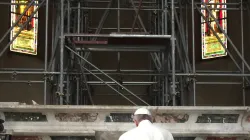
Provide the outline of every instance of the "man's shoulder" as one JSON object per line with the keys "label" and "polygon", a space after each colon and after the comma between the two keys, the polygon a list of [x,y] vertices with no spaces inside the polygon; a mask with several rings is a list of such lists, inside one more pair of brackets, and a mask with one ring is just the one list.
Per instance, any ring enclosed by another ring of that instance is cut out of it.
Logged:
{"label": "man's shoulder", "polygon": [[124,140],[133,135],[136,133],[136,128],[134,128],[124,133],[120,136],[119,140]]}
{"label": "man's shoulder", "polygon": [[160,127],[156,127],[156,129],[160,131],[164,137],[164,139],[169,140],[173,140],[173,136],[170,131],[169,131],[165,129]]}
{"label": "man's shoulder", "polygon": [[171,132],[166,129],[160,128],[161,130],[162,131],[167,134],[171,135],[173,134],[169,133]]}
{"label": "man's shoulder", "polygon": [[134,128],[122,134],[122,136],[128,136],[133,134],[136,133],[137,128]]}

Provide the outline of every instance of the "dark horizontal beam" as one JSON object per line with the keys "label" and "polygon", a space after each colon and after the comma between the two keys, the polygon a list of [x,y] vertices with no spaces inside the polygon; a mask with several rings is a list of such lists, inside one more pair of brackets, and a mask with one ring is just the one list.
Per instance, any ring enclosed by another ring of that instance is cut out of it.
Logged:
{"label": "dark horizontal beam", "polygon": [[76,45],[77,49],[77,51],[124,51],[122,52],[131,51],[148,52],[157,52],[164,51],[166,50],[166,46],[158,45],[109,45],[97,44],[93,45],[89,44],[90,45]]}

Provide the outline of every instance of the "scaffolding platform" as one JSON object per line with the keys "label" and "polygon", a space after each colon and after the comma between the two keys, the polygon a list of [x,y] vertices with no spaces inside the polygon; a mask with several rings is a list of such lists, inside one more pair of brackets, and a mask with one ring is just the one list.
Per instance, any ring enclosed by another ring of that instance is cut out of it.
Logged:
{"label": "scaffolding platform", "polygon": [[164,35],[158,35],[138,34],[120,34],[112,33],[114,34],[104,35],[100,37],[105,37],[105,41],[100,40],[96,41],[95,40],[91,41],[81,40],[74,40],[73,42],[76,46],[78,51],[131,51],[152,52],[159,52],[166,51],[168,47],[169,49],[170,43],[170,36]]}

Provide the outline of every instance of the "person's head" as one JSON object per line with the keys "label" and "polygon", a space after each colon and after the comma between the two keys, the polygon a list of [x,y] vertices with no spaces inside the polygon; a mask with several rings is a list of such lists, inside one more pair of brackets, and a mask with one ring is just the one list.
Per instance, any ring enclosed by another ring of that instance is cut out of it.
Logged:
{"label": "person's head", "polygon": [[138,109],[135,111],[133,119],[134,119],[134,123],[135,123],[137,127],[141,121],[146,120],[150,120],[148,121],[152,122],[152,116],[150,111],[145,108],[141,108],[139,109]]}

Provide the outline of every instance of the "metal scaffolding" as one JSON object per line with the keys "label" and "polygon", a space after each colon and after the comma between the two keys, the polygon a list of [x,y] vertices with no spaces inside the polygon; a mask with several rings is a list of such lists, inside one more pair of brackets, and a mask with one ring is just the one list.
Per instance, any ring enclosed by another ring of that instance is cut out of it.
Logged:
{"label": "metal scaffolding", "polygon": [[[35,83],[44,84],[44,104],[74,104],[78,105],[95,104],[91,92],[91,87],[103,85],[109,87],[123,97],[136,106],[138,104],[128,96],[132,96],[146,105],[164,106],[173,105],[183,105],[184,94],[189,93],[193,94],[193,105],[196,105],[196,84],[238,84],[243,86],[243,103],[245,106],[245,89],[248,79],[250,67],[244,56],[244,43],[243,12],[246,7],[243,0],[238,0],[233,3],[227,2],[228,7],[222,10],[240,10],[241,28],[241,53],[237,48],[211,12],[207,5],[210,4],[191,0],[59,0],[39,0],[38,8],[34,12],[38,11],[38,9],[44,5],[46,18],[45,31],[45,60],[43,69],[11,69],[4,68],[0,70],[0,74],[26,75],[30,74],[39,75],[44,75],[44,79],[39,81],[11,80],[1,80],[0,82]],[[233,61],[239,70],[235,72],[211,71],[206,71],[196,70],[196,56],[195,31],[200,29],[195,26],[195,22],[201,20],[195,18],[195,12],[205,19],[212,31]],[[120,62],[120,52],[149,52],[151,59],[148,63],[152,64],[150,69],[144,70],[132,70],[120,69],[119,65],[117,69],[103,70],[94,65],[89,58],[92,52],[98,51],[105,53],[106,51],[117,52],[117,61]],[[218,27],[226,37],[233,50],[228,50],[212,27],[200,10],[205,9],[211,16],[216,23]],[[242,77],[242,82],[215,82],[195,81],[198,76],[224,76]],[[144,86],[148,87],[148,94],[144,95],[149,97],[154,100],[149,102],[144,100],[137,94],[131,91],[127,86]],[[130,22],[131,28],[121,27],[121,19],[124,18],[120,13],[126,11],[134,11],[134,20]],[[151,81],[125,81],[113,77],[113,76],[148,76]],[[110,13],[115,11],[117,15],[112,22],[117,22],[116,27],[103,27]],[[96,11],[101,11],[102,16],[97,27],[92,26],[92,13]],[[52,48],[48,50],[48,35],[52,31]],[[237,63],[231,51],[235,51],[237,56],[241,59],[242,65]],[[6,51],[13,40],[11,40],[0,53],[0,57]],[[0,40],[1,43],[13,28],[12,26]],[[141,14],[142,12],[147,13],[147,24]],[[49,16],[52,16],[52,25],[49,25]],[[33,0],[28,3],[29,7],[35,4]],[[0,4],[13,5],[17,3],[7,3],[1,2]],[[192,25],[191,33],[188,31],[189,25]],[[191,12],[191,19],[188,19],[188,12]],[[53,100],[47,102],[47,95]],[[123,89],[127,94],[122,93],[120,89]],[[191,39],[192,46],[188,45]],[[23,27],[21,27],[20,31],[14,39],[17,37]],[[47,27],[52,26],[51,31]],[[50,60],[47,54],[51,54]],[[192,53],[192,57],[188,56]],[[53,8],[53,11],[48,8]]]}

